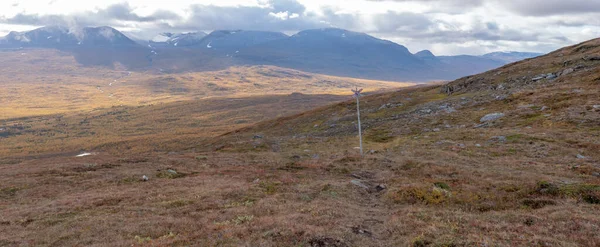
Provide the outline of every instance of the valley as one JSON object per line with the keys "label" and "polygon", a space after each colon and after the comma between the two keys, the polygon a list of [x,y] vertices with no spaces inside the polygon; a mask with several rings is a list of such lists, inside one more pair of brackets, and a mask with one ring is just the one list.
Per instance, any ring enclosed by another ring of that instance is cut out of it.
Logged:
{"label": "valley", "polygon": [[[154,70],[144,73],[80,66],[71,55],[47,55],[62,61],[49,63],[54,67],[34,65],[47,51],[23,55],[14,52],[0,58],[16,62],[19,73],[3,68],[0,148],[0,245],[73,246],[334,246],[590,246],[599,245],[600,167],[600,75],[600,40],[596,39],[450,82],[419,85],[326,76],[271,66],[234,67],[218,71],[163,74]],[[356,104],[347,89],[364,86],[366,94],[361,100],[366,156],[357,154]]]}

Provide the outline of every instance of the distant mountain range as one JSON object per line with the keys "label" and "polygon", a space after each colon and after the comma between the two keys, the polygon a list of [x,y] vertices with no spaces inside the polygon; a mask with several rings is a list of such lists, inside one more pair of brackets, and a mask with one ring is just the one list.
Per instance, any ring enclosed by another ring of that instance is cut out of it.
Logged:
{"label": "distant mountain range", "polygon": [[277,32],[234,30],[218,30],[207,34],[202,32],[180,33],[162,33],[147,42],[135,42],[122,33],[110,27],[93,27],[74,30],[63,27],[49,26],[26,32],[12,32],[0,39],[0,48],[54,48],[73,52],[77,60],[84,65],[93,66],[99,65],[112,66],[117,62],[133,70],[158,70],[165,72],[197,71],[221,69],[231,66],[256,65],[273,65],[317,73],[360,78],[401,81],[416,81],[449,80],[486,71],[513,62],[541,55],[537,53],[517,52],[496,52],[478,56],[461,55],[457,56],[436,56],[427,49],[413,54],[405,47],[393,42],[376,38],[367,34],[334,28],[306,30],[290,36]]}

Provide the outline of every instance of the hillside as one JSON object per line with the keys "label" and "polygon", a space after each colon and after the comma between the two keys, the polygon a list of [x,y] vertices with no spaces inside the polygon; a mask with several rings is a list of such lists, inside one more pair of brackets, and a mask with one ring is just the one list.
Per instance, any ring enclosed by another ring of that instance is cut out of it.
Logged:
{"label": "hillside", "polygon": [[[265,110],[271,111],[299,105],[297,101],[327,100],[328,96],[291,95],[280,98],[253,98],[234,103],[180,103],[101,111],[68,117],[67,126],[48,131],[46,126],[59,125],[58,117],[25,119],[35,128],[5,150],[22,155],[27,144],[42,148],[71,140],[91,141],[72,134],[81,129],[103,133],[147,133],[148,139],[138,135],[126,142],[109,142],[86,151],[88,156],[75,157],[76,153],[54,153],[48,156],[4,158],[0,167],[1,198],[0,244],[19,245],[27,238],[30,245],[91,245],[109,243],[116,246],[173,245],[214,246],[491,246],[598,246],[600,242],[598,234],[600,198],[600,43],[597,39],[445,84],[419,86],[365,96],[360,100],[367,155],[361,158],[357,152],[356,104],[351,100],[269,120],[253,118],[258,124],[203,127],[186,117],[188,113],[208,124],[219,119],[236,121]],[[212,114],[201,117],[195,107],[203,107]],[[257,100],[264,102],[254,107],[244,106]],[[223,104],[227,110],[224,117],[218,107]],[[23,132],[30,128],[11,125]],[[180,116],[175,109],[185,109]]]}

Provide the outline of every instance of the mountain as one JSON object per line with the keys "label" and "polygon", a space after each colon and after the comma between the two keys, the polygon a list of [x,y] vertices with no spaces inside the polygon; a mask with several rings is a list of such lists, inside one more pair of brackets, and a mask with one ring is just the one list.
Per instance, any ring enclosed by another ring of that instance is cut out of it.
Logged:
{"label": "mountain", "polygon": [[171,33],[162,33],[156,36],[152,40],[148,41],[151,46],[163,46],[182,47],[195,45],[199,43],[207,34],[203,32],[188,32],[186,33],[177,33],[179,34]]}
{"label": "mountain", "polygon": [[135,46],[136,43],[115,29],[110,27],[87,27],[80,29],[70,29],[66,27],[58,26],[48,26],[25,32],[10,32],[7,36],[0,40],[0,45],[16,47],[35,47],[60,48],[82,46]]}
{"label": "mountain", "polygon": [[511,51],[505,51],[503,52],[495,52],[482,55],[481,57],[487,58],[500,61],[507,63],[510,63],[518,61],[543,55],[542,53],[521,52]]}
{"label": "mountain", "polygon": [[12,32],[0,40],[0,47],[16,48],[21,47],[37,47],[61,49],[74,52],[76,59],[85,65],[93,66],[98,65],[113,66],[116,62],[132,70],[149,70],[173,73],[188,71],[219,70],[234,66],[272,65],[321,74],[379,80],[424,82],[435,80],[450,80],[500,67],[508,63],[539,55],[535,53],[512,52],[506,53],[492,53],[481,56],[436,56],[430,51],[426,50],[413,54],[405,47],[399,44],[362,33],[333,28],[305,30],[291,36],[278,32],[234,30],[216,30],[207,35],[202,32],[180,33],[163,33],[146,42],[137,43],[115,29],[108,27],[73,29],[56,26],[50,26],[36,29],[28,32]]}
{"label": "mountain", "polygon": [[274,41],[251,47],[240,52],[239,56],[244,62],[252,64],[267,64],[293,68],[311,72],[365,78],[375,78],[391,80],[412,80],[425,79],[425,77],[412,72],[416,70],[426,70],[430,69],[423,61],[410,53],[406,47],[389,41],[380,39],[361,33],[332,28],[302,31],[288,38]]}
{"label": "mountain", "polygon": [[256,31],[234,30],[217,30],[212,32],[201,40],[196,46],[196,48],[210,49],[218,51],[231,51],[235,52],[241,49],[250,47],[278,40],[282,40],[288,38],[288,36],[279,32]]}

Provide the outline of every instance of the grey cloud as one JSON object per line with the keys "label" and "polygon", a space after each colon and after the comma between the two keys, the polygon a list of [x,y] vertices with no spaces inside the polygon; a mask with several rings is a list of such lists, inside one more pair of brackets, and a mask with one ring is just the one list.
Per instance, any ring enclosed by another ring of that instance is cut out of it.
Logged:
{"label": "grey cloud", "polygon": [[391,11],[388,11],[387,13],[376,15],[374,19],[374,23],[377,29],[377,32],[398,32],[396,31],[420,32],[428,30],[433,24],[433,22],[426,15],[407,12],[400,13]]}
{"label": "grey cloud", "polygon": [[508,1],[501,1],[500,3],[507,8],[507,9],[524,16],[540,16],[561,15],[579,13],[600,13],[600,2],[596,0],[525,0],[527,1],[519,0],[510,0]]}
{"label": "grey cloud", "polygon": [[28,14],[20,13],[10,18],[0,17],[0,23],[37,26],[50,25],[62,25],[69,26],[75,24],[82,26],[115,25],[117,25],[119,21],[131,21],[144,23],[153,22],[157,22],[169,20],[177,20],[181,18],[174,13],[166,11],[159,11],[147,16],[140,16],[132,12],[135,10],[126,3],[111,5],[104,9],[100,9],[96,11],[88,11],[71,15],[48,15]]}

